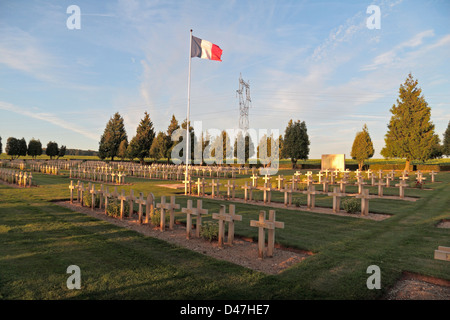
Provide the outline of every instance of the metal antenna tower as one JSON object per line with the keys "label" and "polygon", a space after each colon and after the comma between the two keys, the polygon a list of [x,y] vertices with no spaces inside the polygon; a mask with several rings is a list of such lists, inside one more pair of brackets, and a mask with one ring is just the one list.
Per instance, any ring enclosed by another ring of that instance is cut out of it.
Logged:
{"label": "metal antenna tower", "polygon": [[[247,131],[249,127],[249,109],[251,101],[250,94],[250,87],[249,82],[245,82],[242,78],[242,76],[240,73],[239,84],[239,90],[238,88],[237,92],[239,95],[239,105],[240,115],[239,124],[239,128],[247,132]],[[245,88],[245,100],[243,94]]]}

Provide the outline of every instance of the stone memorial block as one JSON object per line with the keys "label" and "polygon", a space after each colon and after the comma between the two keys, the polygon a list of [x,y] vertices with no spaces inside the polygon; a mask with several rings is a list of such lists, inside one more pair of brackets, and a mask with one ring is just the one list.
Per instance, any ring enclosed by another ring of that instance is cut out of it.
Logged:
{"label": "stone memorial block", "polygon": [[325,169],[332,170],[339,170],[344,171],[345,169],[345,154],[323,154],[321,160],[321,170],[327,170]]}

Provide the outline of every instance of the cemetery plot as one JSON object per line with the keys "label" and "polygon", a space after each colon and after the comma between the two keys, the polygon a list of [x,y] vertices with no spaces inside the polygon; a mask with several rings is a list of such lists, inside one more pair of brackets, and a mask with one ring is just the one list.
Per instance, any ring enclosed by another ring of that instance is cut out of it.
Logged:
{"label": "cemetery plot", "polygon": [[[220,247],[218,242],[211,243],[201,238],[190,236],[189,240],[186,239],[186,228],[179,224],[174,224],[173,230],[164,232],[160,232],[160,226],[149,227],[148,225],[140,224],[138,217],[125,219],[121,220],[104,214],[102,210],[91,210],[91,208],[83,207],[76,203],[72,204],[68,201],[62,202],[57,202],[58,205],[69,208],[75,211],[83,213],[93,217],[107,221],[118,226],[124,227],[152,237],[176,244],[197,252],[211,256],[217,259],[231,262],[238,265],[268,274],[277,274],[289,267],[302,261],[312,254],[309,252],[304,252],[285,249],[277,245],[273,247],[277,249],[270,259],[258,259],[258,245],[256,242],[245,240],[239,237],[232,238],[233,246]],[[240,223],[239,217],[234,215],[233,219]],[[196,202],[191,207],[195,209]],[[168,203],[166,198],[166,204]]]}

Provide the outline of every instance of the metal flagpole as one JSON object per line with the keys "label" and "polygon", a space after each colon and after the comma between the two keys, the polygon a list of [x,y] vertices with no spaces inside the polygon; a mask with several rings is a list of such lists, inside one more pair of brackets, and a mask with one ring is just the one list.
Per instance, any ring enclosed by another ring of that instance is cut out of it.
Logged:
{"label": "metal flagpole", "polygon": [[190,43],[189,58],[189,62],[188,83],[188,96],[187,113],[186,134],[186,151],[185,149],[186,157],[186,161],[185,182],[185,195],[187,195],[188,191],[188,164],[190,156],[189,147],[189,142],[190,138],[189,131],[189,127],[190,119],[189,121],[190,107],[190,93],[191,71],[191,63],[192,57],[191,59],[192,45],[192,28],[190,31]]}

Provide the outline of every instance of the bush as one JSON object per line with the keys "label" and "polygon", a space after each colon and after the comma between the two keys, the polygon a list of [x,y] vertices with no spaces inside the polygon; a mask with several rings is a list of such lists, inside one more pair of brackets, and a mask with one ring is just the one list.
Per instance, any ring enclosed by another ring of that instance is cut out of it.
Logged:
{"label": "bush", "polygon": [[342,201],[342,206],[344,210],[348,213],[356,213],[361,211],[361,205],[359,200],[355,198],[349,198]]}
{"label": "bush", "polygon": [[205,239],[210,241],[211,242],[214,240],[218,240],[219,228],[218,223],[216,222],[210,221],[207,221],[203,222],[202,227],[200,232],[200,236]]}
{"label": "bush", "polygon": [[[92,195],[90,194],[85,194],[87,195],[83,195],[83,205],[87,207],[91,207],[92,205]],[[99,195],[95,195],[95,203],[94,207],[99,207],[100,205],[100,197]]]}
{"label": "bush", "polygon": [[[161,213],[160,209],[154,209],[154,212],[150,219],[152,224],[155,226],[159,226],[161,221]],[[165,215],[165,221],[167,225],[170,221],[170,215],[168,214]]]}
{"label": "bush", "polygon": [[[108,199],[108,205],[106,209],[107,215],[114,217],[120,217],[120,213],[121,203],[118,199]],[[124,217],[127,217],[129,214],[129,203],[128,201],[124,201]]]}

